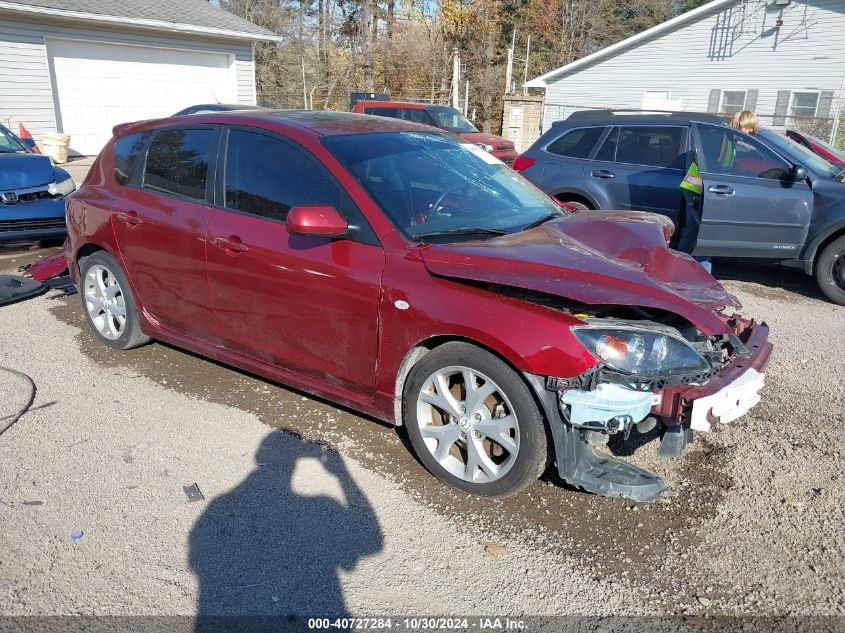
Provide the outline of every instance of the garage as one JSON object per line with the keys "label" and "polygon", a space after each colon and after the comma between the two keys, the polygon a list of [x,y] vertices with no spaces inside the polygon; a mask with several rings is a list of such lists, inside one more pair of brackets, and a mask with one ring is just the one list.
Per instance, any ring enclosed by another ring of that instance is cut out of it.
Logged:
{"label": "garage", "polygon": [[170,0],[148,3],[89,0],[30,0],[0,3],[0,122],[16,131],[21,123],[40,145],[47,135],[59,132],[70,136],[70,155],[98,155],[116,124],[170,115],[192,104],[215,103],[254,105],[258,102],[255,75],[255,47],[282,41],[286,38],[248,21],[206,0]]}
{"label": "garage", "polygon": [[48,39],[46,43],[54,89],[57,127],[71,136],[71,149],[78,153],[89,155],[98,153],[111,136],[112,126],[123,122],[167,116],[191,104],[210,102],[237,103],[237,84],[233,56],[229,54],[142,46],[109,44],[74,40]]}

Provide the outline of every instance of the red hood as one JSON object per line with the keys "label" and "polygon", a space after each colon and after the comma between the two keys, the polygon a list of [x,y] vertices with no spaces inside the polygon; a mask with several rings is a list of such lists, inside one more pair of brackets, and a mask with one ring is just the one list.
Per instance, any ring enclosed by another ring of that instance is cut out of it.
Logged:
{"label": "red hood", "polygon": [[491,283],[543,292],[591,305],[628,305],[663,309],[686,318],[706,334],[729,333],[729,328],[715,312],[724,307],[740,308],[738,301],[731,295],[691,257],[667,249],[659,215],[637,212],[583,212],[530,230],[484,241],[429,245],[421,248],[423,260],[428,270],[438,276]]}
{"label": "red hood", "polygon": [[499,136],[478,132],[473,132],[471,133],[461,133],[460,136],[464,139],[474,144],[481,143],[490,145],[497,149],[501,146],[506,145],[510,147],[514,146],[513,142]]}

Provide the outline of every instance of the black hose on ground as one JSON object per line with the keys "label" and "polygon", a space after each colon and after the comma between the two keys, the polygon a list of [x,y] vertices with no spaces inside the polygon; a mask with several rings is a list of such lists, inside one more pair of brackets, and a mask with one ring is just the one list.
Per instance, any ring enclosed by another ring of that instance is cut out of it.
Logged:
{"label": "black hose on ground", "polygon": [[15,413],[11,417],[9,421],[4,426],[0,427],[0,436],[21,418],[30,408],[34,401],[36,393],[36,386],[31,377],[24,373],[17,370],[0,365],[0,371],[5,371],[25,381],[30,391],[26,404]]}

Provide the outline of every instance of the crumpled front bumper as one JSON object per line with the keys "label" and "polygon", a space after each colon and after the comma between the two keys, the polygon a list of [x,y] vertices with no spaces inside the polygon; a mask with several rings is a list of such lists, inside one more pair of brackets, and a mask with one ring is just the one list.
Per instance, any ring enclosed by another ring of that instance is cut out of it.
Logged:
{"label": "crumpled front bumper", "polygon": [[661,403],[653,408],[652,413],[659,415],[668,426],[689,427],[701,431],[710,430],[713,422],[729,423],[744,414],[759,401],[759,390],[763,387],[765,369],[768,363],[773,347],[768,340],[769,328],[765,323],[744,319],[738,319],[734,325],[734,332],[745,345],[748,354],[744,356],[737,356],[720,372],[703,385],[695,386],[687,385],[664,388]]}

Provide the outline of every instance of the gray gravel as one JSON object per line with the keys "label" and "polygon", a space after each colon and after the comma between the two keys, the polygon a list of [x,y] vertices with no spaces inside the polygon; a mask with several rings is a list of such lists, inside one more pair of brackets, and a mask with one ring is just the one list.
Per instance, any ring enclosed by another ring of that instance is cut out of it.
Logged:
{"label": "gray gravel", "polygon": [[[485,503],[442,488],[408,457],[396,431],[310,398],[156,344],[126,354],[104,351],[81,325],[77,299],[43,297],[0,309],[0,363],[29,373],[39,387],[35,407],[0,438],[0,614],[64,614],[323,613],[345,611],[357,614],[762,614],[845,615],[845,550],[842,429],[845,424],[845,309],[819,300],[801,275],[716,265],[745,305],[744,312],[769,322],[776,347],[761,405],[741,421],[698,440],[682,461],[659,460],[655,441],[631,447],[632,459],[667,476],[680,495],[669,502],[641,506],[593,497],[540,481],[519,500]],[[0,372],[0,417],[7,416],[21,399],[14,380]],[[197,483],[206,500],[189,503],[182,486]],[[507,548],[496,557],[484,551],[490,540]],[[278,428],[294,430],[308,442]]]}

